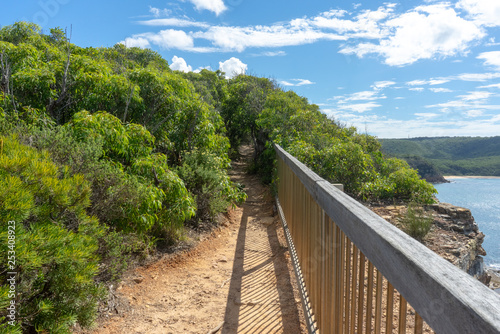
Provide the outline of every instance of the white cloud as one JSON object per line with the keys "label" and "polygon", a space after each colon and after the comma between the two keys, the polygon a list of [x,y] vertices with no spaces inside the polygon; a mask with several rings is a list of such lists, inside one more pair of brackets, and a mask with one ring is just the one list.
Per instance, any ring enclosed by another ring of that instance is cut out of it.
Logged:
{"label": "white cloud", "polygon": [[460,74],[456,76],[450,77],[450,78],[458,80],[467,81],[484,81],[492,79],[500,78],[500,72],[496,73],[466,73]]}
{"label": "white cloud", "polygon": [[441,78],[437,78],[439,79],[420,80],[415,80],[407,82],[406,81],[406,85],[414,86],[431,85],[437,85],[449,82],[450,80],[451,79]]}
{"label": "white cloud", "polygon": [[500,45],[500,42],[496,42],[495,39],[495,37],[491,37],[488,39],[488,43],[484,44],[487,46],[496,46]]}
{"label": "white cloud", "polygon": [[383,25],[390,30],[390,36],[381,40],[379,44],[369,43],[360,43],[354,46],[344,46],[340,52],[346,54],[354,54],[361,58],[368,54],[378,54],[385,58],[385,64],[392,66],[402,66],[411,64],[421,59],[442,58],[466,53],[471,43],[483,37],[485,33],[472,22],[461,18],[448,2],[425,6],[419,6],[405,13],[384,22]]}
{"label": "white cloud", "polygon": [[431,79],[428,81],[429,85],[437,85],[446,83],[450,81],[451,80],[445,79]]}
{"label": "white cloud", "polygon": [[464,111],[468,109],[476,108],[487,110],[500,110],[500,105],[489,104],[489,105],[483,103],[486,101],[476,100],[477,101],[469,100],[470,101],[462,100],[455,100],[433,105],[426,105],[425,108],[442,108],[441,111],[447,111],[451,108],[460,109]]}
{"label": "white cloud", "polygon": [[[376,81],[371,87],[373,90],[362,91],[338,96],[334,96],[331,100],[336,101],[336,107],[340,110],[347,110],[354,111],[359,113],[363,113],[371,110],[377,107],[382,106],[374,101],[388,98],[383,94],[381,94],[382,89],[390,86],[396,83],[392,81]],[[363,103],[352,103],[359,101],[370,101]]]}
{"label": "white cloud", "polygon": [[422,118],[427,118],[425,119],[434,118],[440,116],[440,114],[432,113],[415,113],[414,115],[419,117]]}
{"label": "white cloud", "polygon": [[160,9],[150,6],[149,7],[150,14],[151,12],[155,17],[159,17],[160,15]]}
{"label": "white cloud", "polygon": [[146,48],[150,47],[150,43],[149,43],[148,39],[138,36],[136,37],[128,37],[123,41],[120,42],[120,44],[124,44],[127,47],[137,47],[145,49]]}
{"label": "white cloud", "polygon": [[[303,79],[292,79],[288,81],[282,80],[284,81],[280,81],[280,85],[281,84],[285,86],[297,86],[310,85],[315,83],[310,81],[311,80]],[[294,82],[289,82],[292,81]]]}
{"label": "white cloud", "polygon": [[379,96],[377,91],[360,91],[362,92],[358,92],[341,96],[335,96],[334,98],[335,100],[339,100],[339,103],[343,103],[351,101],[366,100],[371,100],[384,99],[387,97],[384,95]]}
{"label": "white cloud", "polygon": [[163,48],[168,49],[172,49],[189,50],[194,48],[194,42],[192,37],[187,34],[183,31],[179,30],[168,29],[160,31],[158,34],[146,34],[147,38],[153,43]]}
{"label": "white cloud", "polygon": [[470,116],[467,114],[455,114],[451,120],[451,115],[446,114],[426,113],[415,113],[416,118],[411,118],[406,120],[382,117],[375,115],[370,115],[358,114],[347,111],[335,109],[321,109],[324,113],[330,116],[334,116],[337,121],[347,124],[355,126],[359,129],[367,129],[367,133],[383,138],[433,137],[440,136],[457,136],[458,134],[462,136],[497,136],[500,119],[500,115],[471,118],[474,114],[474,111]]}
{"label": "white cloud", "polygon": [[311,80],[303,79],[293,79],[291,80],[295,80],[299,82],[295,85],[297,86],[301,86],[306,85],[316,84],[315,83],[310,81]]}
{"label": "white cloud", "polygon": [[217,16],[227,9],[227,8],[222,0],[189,0],[190,2],[194,4],[197,10],[206,10],[214,12]]}
{"label": "white cloud", "polygon": [[[142,47],[148,47],[152,44],[164,48],[195,52],[242,52],[249,48],[274,48],[303,45],[324,41],[345,41],[339,52],[345,54],[354,54],[361,58],[369,54],[382,55],[386,64],[393,66],[402,66],[411,64],[422,59],[438,59],[467,53],[471,45],[485,36],[485,31],[477,22],[464,19],[465,10],[472,15],[477,5],[490,0],[461,0],[457,7],[453,7],[450,2],[436,1],[430,4],[419,6],[402,13],[395,13],[395,4],[386,3],[375,10],[363,10],[353,13],[337,9],[328,11],[312,17],[305,17],[268,25],[260,25],[243,27],[222,25],[214,26],[204,22],[197,22],[186,17],[174,18],[158,18],[166,14],[165,10],[150,7],[150,12],[157,18],[138,22],[143,25],[150,26],[188,27],[200,28],[189,32],[169,29],[156,33],[149,33],[134,35],[126,39],[127,44]],[[223,0],[181,0],[193,3],[198,10],[209,10],[218,15],[226,9]],[[274,56],[286,55],[285,51],[275,51],[271,50],[257,55]],[[443,79],[437,78],[425,82],[430,85],[436,85],[444,83]],[[205,43],[203,47],[197,45],[199,41]],[[377,42],[366,42],[368,38]],[[485,59],[491,63],[495,60]],[[479,55],[486,57],[486,53]]]}
{"label": "white cloud", "polygon": [[177,49],[185,51],[198,52],[212,52],[216,49],[208,47],[195,47],[193,37],[182,30],[166,29],[156,33],[150,33],[152,32],[134,35],[125,39],[124,41],[120,42],[128,47],[138,46],[141,47],[149,47],[151,44],[156,45],[163,49]]}
{"label": "white cloud", "polygon": [[[491,66],[496,67],[500,72],[500,51],[492,51],[488,52],[484,52],[480,54],[477,58],[480,59],[484,59],[484,64],[487,66]],[[498,19],[500,22],[500,15]]]}
{"label": "white cloud", "polygon": [[366,102],[368,103],[348,104],[343,104],[338,106],[339,109],[344,109],[354,111],[359,113],[363,113],[365,112],[381,106],[381,105],[374,102]]}
{"label": "white cloud", "polygon": [[322,40],[345,40],[345,37],[334,34],[318,31],[308,27],[286,24],[288,25],[259,26],[241,27],[219,26],[210,27],[207,31],[200,31],[193,33],[193,37],[209,40],[214,45],[224,51],[234,51],[241,52],[250,47],[274,47],[293,46],[313,43]]}
{"label": "white cloud", "polygon": [[191,72],[192,71],[192,67],[188,65],[187,65],[186,61],[182,58],[181,57],[173,56],[171,65],[170,66],[171,69],[177,71],[187,72]]}
{"label": "white cloud", "polygon": [[397,83],[393,81],[376,81],[371,87],[375,90],[381,90],[388,87],[393,85]]}
{"label": "white cloud", "polygon": [[387,33],[385,28],[384,28],[378,23],[391,15],[394,7],[389,5],[385,7],[379,7],[376,11],[366,10],[355,16],[355,20],[341,19],[348,12],[344,10],[332,10],[323,13],[312,19],[299,19],[297,20],[315,27],[325,29],[331,29],[351,37],[376,39],[385,37]]}
{"label": "white cloud", "polygon": [[496,83],[498,84],[493,84],[482,86],[477,87],[479,88],[499,88],[500,90],[500,83]]}
{"label": "white cloud", "polygon": [[246,70],[247,70],[248,66],[242,62],[238,58],[232,57],[231,58],[223,62],[219,62],[219,69],[223,72],[225,73],[226,78],[232,78],[240,74],[245,74]]}
{"label": "white cloud", "polygon": [[453,91],[447,88],[429,88],[430,91],[431,89],[431,91],[436,93],[445,92],[451,92]]}
{"label": "white cloud", "polygon": [[500,105],[490,104],[486,104],[488,100],[493,94],[492,92],[484,91],[471,91],[464,95],[458,95],[456,100],[452,100],[447,102],[424,106],[427,108],[439,108],[441,112],[446,113],[454,112],[456,114],[461,115],[465,117],[477,117],[483,115],[484,111],[488,110],[493,111],[500,110]]}
{"label": "white cloud", "polygon": [[489,27],[500,26],[500,2],[497,0],[460,0],[455,6],[468,12],[469,14],[478,24],[487,26]]}
{"label": "white cloud", "polygon": [[470,110],[466,111],[466,116],[471,117],[476,117],[483,116],[484,112],[483,110]]}
{"label": "white cloud", "polygon": [[149,7],[149,12],[155,17],[165,16],[170,15],[171,11],[168,9],[161,9],[150,6]]}
{"label": "white cloud", "polygon": [[198,22],[185,19],[173,18],[165,18],[161,19],[155,19],[143,21],[138,21],[139,24],[149,26],[167,26],[184,27],[188,27],[192,26],[193,27],[207,28],[210,26],[206,23],[202,22]]}
{"label": "white cloud", "polygon": [[406,83],[406,84],[411,86],[420,85],[424,85],[428,83],[426,80],[415,80],[411,81]]}
{"label": "white cloud", "polygon": [[475,91],[471,92],[467,92],[469,93],[466,95],[459,95],[458,97],[462,98],[462,100],[467,101],[471,101],[484,100],[490,97],[493,93],[485,91]]}
{"label": "white cloud", "polygon": [[271,57],[278,56],[285,56],[286,54],[286,52],[284,51],[270,51],[262,53],[262,55]]}
{"label": "white cloud", "polygon": [[409,88],[410,91],[414,91],[421,92],[425,89],[422,87],[412,87],[414,88]]}

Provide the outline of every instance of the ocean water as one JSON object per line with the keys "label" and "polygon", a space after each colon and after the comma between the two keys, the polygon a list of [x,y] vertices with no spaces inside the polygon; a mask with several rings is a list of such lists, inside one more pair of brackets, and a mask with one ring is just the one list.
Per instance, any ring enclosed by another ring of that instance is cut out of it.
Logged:
{"label": "ocean water", "polygon": [[479,228],[485,235],[483,246],[487,253],[484,259],[485,264],[490,267],[500,270],[500,179],[490,178],[447,178],[452,183],[436,184],[435,187],[439,192],[437,196],[440,202],[445,202],[454,205],[470,209],[473,216]]}

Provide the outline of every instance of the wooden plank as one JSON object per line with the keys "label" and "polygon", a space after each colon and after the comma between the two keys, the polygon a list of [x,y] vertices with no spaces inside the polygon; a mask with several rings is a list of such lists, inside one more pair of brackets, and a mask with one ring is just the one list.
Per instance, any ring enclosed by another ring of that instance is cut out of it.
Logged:
{"label": "wooden plank", "polygon": [[351,241],[346,237],[345,249],[346,253],[345,258],[346,258],[345,271],[345,305],[344,309],[345,321],[345,333],[350,333],[350,311],[352,307],[351,302],[351,273],[352,269],[351,264],[351,260],[352,252],[351,254],[352,245]]}
{"label": "wooden plank", "polygon": [[358,261],[359,257],[359,253],[357,248],[353,243],[353,250],[352,273],[352,283],[351,300],[350,329],[349,334],[355,334],[356,314],[356,309],[357,293],[358,289],[357,284],[357,279],[359,262]]}
{"label": "wooden plank", "polygon": [[464,272],[459,269],[375,214],[356,201],[340,191],[326,181],[321,181],[318,176],[293,157],[276,145],[276,151],[297,175],[316,201],[344,232],[408,301],[430,326],[437,332],[446,334],[471,333],[493,333],[500,332],[500,296]]}
{"label": "wooden plank", "polygon": [[338,287],[338,311],[337,309],[338,315],[338,333],[343,333],[344,321],[344,283],[345,283],[344,279],[346,270],[345,263],[345,234],[339,229],[339,258]]}
{"label": "wooden plank", "polygon": [[381,332],[382,308],[382,300],[383,288],[382,290],[383,279],[382,275],[380,271],[376,270],[376,288],[375,301],[376,299],[375,306],[375,322],[374,326],[375,334],[380,334]]}
{"label": "wooden plank", "polygon": [[366,314],[366,323],[365,327],[366,327],[365,333],[370,334],[372,333],[372,326],[373,304],[373,272],[374,268],[373,264],[369,261],[368,262],[368,276],[367,293]]}
{"label": "wooden plank", "polygon": [[399,324],[398,333],[400,334],[404,334],[406,333],[407,313],[407,302],[404,297],[400,295],[399,315]]}
{"label": "wooden plank", "polygon": [[423,332],[423,320],[419,314],[417,313],[415,313],[415,323],[414,334],[422,334]]}
{"label": "wooden plank", "polygon": [[318,229],[320,228],[320,218],[318,212],[318,207],[310,195],[309,200],[311,204],[311,210],[312,214],[311,219],[312,224],[311,225],[312,233],[311,231],[312,239],[311,237],[310,255],[313,262],[314,260],[313,274],[312,279],[314,310],[317,323],[320,323],[321,309],[321,296],[319,292],[321,287],[320,282],[321,269],[320,271],[321,260],[316,252],[318,243],[319,237]]}
{"label": "wooden plank", "polygon": [[334,251],[333,258],[334,262],[333,267],[333,280],[332,284],[333,296],[333,319],[335,324],[333,333],[338,333],[339,317],[339,305],[338,301],[339,291],[339,260],[339,246],[338,248],[339,240],[339,233],[340,229],[334,224],[333,238],[334,242],[333,247]]}
{"label": "wooden plank", "polygon": [[322,209],[321,228],[321,234],[322,238],[321,247],[321,253],[322,259],[321,268],[322,266],[321,275],[321,290],[323,297],[321,300],[321,321],[320,328],[323,332],[322,333],[326,332],[326,325],[328,317],[328,312],[327,303],[328,299],[323,296],[328,296],[327,291],[327,259],[328,261],[327,252],[327,246],[326,242],[327,238],[326,223],[326,219],[327,221],[326,215]]}
{"label": "wooden plank", "polygon": [[387,281],[387,298],[386,319],[386,333],[392,333],[393,326],[394,304],[394,289],[391,283]]}
{"label": "wooden plank", "polygon": [[363,322],[364,316],[363,318],[364,308],[364,291],[365,269],[365,258],[364,254],[360,251],[359,280],[359,287],[358,310],[358,314],[357,333],[362,333],[363,326]]}
{"label": "wooden plank", "polygon": [[330,322],[328,328],[330,333],[335,333],[335,284],[334,280],[335,278],[334,274],[335,268],[335,249],[334,245],[335,235],[335,226],[332,220],[328,217],[328,227],[329,231],[327,247],[328,246],[329,261],[328,264],[328,292],[329,316]]}

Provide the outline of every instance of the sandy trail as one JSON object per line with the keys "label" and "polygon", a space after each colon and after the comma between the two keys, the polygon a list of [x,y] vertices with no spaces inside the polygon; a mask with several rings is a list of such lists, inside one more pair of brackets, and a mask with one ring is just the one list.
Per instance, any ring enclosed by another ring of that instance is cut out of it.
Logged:
{"label": "sandy trail", "polygon": [[252,152],[246,147],[241,161],[233,163],[232,179],[245,185],[248,200],[241,206],[229,211],[227,221],[200,242],[192,249],[136,269],[129,273],[113,294],[118,306],[109,310],[92,333],[209,333],[218,328],[217,333],[305,333],[306,329],[296,284],[279,218],[273,212],[273,201],[269,189],[261,184],[257,176],[245,174],[246,160]]}

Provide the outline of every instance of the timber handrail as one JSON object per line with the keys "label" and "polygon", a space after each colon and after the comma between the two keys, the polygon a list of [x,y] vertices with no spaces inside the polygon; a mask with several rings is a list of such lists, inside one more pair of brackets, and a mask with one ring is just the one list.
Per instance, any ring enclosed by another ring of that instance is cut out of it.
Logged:
{"label": "timber handrail", "polygon": [[[399,326],[399,333],[406,333],[407,320],[406,315],[411,313],[406,302],[415,310],[414,317],[411,321],[416,333],[422,333],[423,321],[437,333],[500,333],[500,296],[423,245],[377,215],[320,177],[279,146],[275,145],[278,163],[278,194],[277,199],[280,215],[288,224],[307,292],[307,302],[315,318],[316,327],[322,333],[363,333],[380,333],[384,316],[385,332],[391,333],[393,328]],[[386,293],[382,302],[383,288]],[[398,303],[397,309],[392,307]]]}

